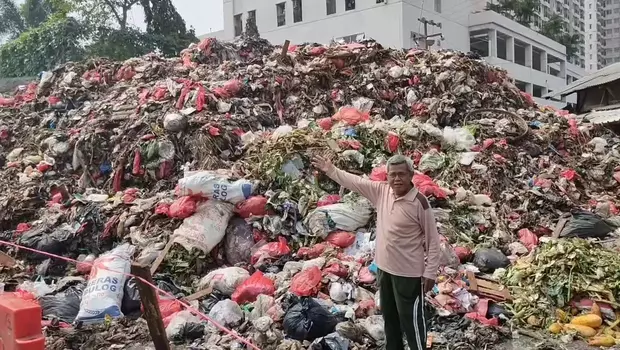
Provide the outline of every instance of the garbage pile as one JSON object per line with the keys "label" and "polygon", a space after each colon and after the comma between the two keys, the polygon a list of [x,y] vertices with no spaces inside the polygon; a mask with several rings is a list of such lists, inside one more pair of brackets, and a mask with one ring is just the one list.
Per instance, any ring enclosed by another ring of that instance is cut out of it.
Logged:
{"label": "garbage pile", "polygon": [[[385,338],[372,258],[376,235],[374,210],[366,199],[343,189],[310,166],[312,155],[326,156],[341,168],[376,181],[387,181],[386,159],[399,152],[413,158],[417,169],[412,183],[432,202],[442,240],[442,270],[432,295],[426,296],[436,315],[430,325],[432,344],[461,344],[450,349],[493,348],[511,334],[500,327],[508,322],[545,328],[557,309],[567,307],[576,291],[611,300],[618,297],[616,258],[595,244],[578,241],[595,237],[614,249],[620,160],[617,136],[562,112],[536,106],[530,96],[519,91],[503,71],[465,53],[416,50],[406,52],[384,48],[374,41],[329,47],[313,44],[288,47],[285,52],[261,39],[246,38],[229,44],[207,39],[184,50],[178,59],[165,59],[153,54],[116,63],[103,59],[72,63],[41,74],[41,79],[0,100],[0,162],[1,168],[0,240],[38,251],[3,246],[6,261],[0,259],[0,282],[5,292],[35,300],[42,306],[49,349],[126,347],[148,341],[136,279],[128,276],[132,261],[151,267],[155,283],[160,289],[160,310],[169,340],[198,349],[222,349],[242,346],[239,339],[221,332],[178,301],[183,300],[221,325],[235,331],[261,349],[377,349]],[[563,223],[559,237],[579,237],[539,245]],[[578,223],[579,216],[592,215],[596,234]],[[76,259],[76,265],[40,252]]]}

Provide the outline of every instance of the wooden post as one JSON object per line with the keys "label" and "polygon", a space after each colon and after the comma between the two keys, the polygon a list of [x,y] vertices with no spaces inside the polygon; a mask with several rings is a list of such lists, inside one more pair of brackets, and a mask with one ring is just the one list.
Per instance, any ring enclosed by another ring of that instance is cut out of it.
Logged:
{"label": "wooden post", "polygon": [[[143,317],[146,319],[151,337],[156,350],[170,350],[170,346],[168,341],[159,307],[157,291],[137,278],[140,298],[144,309],[144,313]],[[135,263],[133,263],[131,267],[132,274],[145,280],[152,284],[153,282],[151,274],[147,266]]]}
{"label": "wooden post", "polygon": [[282,47],[281,56],[286,58],[288,50],[290,43],[290,41],[286,39]]}

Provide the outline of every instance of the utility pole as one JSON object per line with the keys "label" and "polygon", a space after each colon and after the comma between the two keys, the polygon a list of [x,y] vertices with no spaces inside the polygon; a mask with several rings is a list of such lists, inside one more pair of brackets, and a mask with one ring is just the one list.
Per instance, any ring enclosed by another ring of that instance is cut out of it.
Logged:
{"label": "utility pole", "polygon": [[424,17],[418,19],[418,21],[422,23],[424,26],[424,34],[422,37],[418,37],[415,39],[423,39],[423,47],[424,49],[428,49],[427,44],[427,39],[430,38],[434,37],[439,36],[443,39],[443,37],[442,33],[438,33],[430,35],[428,35],[428,26],[429,24],[433,26],[437,27],[441,29],[442,28],[442,24],[440,22],[436,22],[432,20],[428,20]]}

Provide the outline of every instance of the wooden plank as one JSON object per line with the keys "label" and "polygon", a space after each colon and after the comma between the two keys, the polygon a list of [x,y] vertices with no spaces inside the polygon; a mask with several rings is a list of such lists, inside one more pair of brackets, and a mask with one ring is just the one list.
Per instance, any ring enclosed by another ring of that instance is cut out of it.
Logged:
{"label": "wooden plank", "polygon": [[16,263],[15,259],[14,259],[10,256],[7,254],[3,252],[0,252],[0,266],[7,267],[14,267]]}
{"label": "wooden plank", "polygon": [[491,299],[500,301],[513,300],[508,290],[495,282],[476,277],[473,272],[469,271],[467,273],[467,278],[469,282],[469,291],[473,292],[482,296],[487,297]]}
{"label": "wooden plank", "polygon": [[154,275],[158,268],[160,264],[161,264],[165,257],[172,247],[174,243],[174,240],[171,236],[167,244],[163,250],[161,251],[159,255],[156,259],[151,266],[150,271],[150,275]]}
{"label": "wooden plank", "polygon": [[189,302],[195,300],[200,299],[209,295],[213,292],[213,287],[210,286],[202,290],[192,294],[184,298],[183,299]]}
{"label": "wooden plank", "polygon": [[133,263],[131,267],[132,274],[141,278],[137,278],[140,297],[144,310],[143,318],[147,321],[149,332],[155,348],[155,350],[170,350],[170,345],[165,330],[159,306],[157,294],[156,290],[149,285],[143,282],[143,280],[153,284],[152,276],[147,266]]}

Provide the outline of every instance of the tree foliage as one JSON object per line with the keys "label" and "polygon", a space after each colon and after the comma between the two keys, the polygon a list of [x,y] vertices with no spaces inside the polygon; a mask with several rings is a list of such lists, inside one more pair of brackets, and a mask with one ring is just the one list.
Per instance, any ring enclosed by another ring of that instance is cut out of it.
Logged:
{"label": "tree foliage", "polygon": [[26,30],[26,26],[20,12],[19,8],[13,0],[0,0],[0,36],[7,36],[11,39],[15,38],[24,31]]}
{"label": "tree foliage", "polygon": [[486,9],[491,10],[510,18],[525,26],[530,27],[533,21],[535,15],[538,11],[540,4],[540,0],[498,0],[497,3],[488,3]]}
{"label": "tree foliage", "polygon": [[[540,0],[499,0],[494,4],[488,4],[486,9],[491,10],[508,17],[512,18],[519,23],[530,28],[533,26],[533,22],[535,15],[538,11],[540,4]],[[569,59],[573,57],[577,54],[579,47],[579,35],[572,35],[565,30],[565,20],[557,14],[553,14],[550,18],[542,23],[539,33],[565,46],[566,48],[566,55]]]}
{"label": "tree foliage", "polygon": [[[68,61],[85,59],[91,57],[107,57],[112,59],[121,60],[142,55],[156,50],[167,56],[176,56],[192,42],[197,40],[192,29],[188,30],[185,23],[170,0],[27,0],[20,8],[11,0],[0,0],[0,36],[10,36],[13,40],[0,47],[0,77],[35,75],[41,71],[51,69],[57,65]],[[145,13],[146,31],[142,31],[128,24],[128,15],[133,6],[141,6]],[[80,20],[66,17],[69,12],[75,13]]]}
{"label": "tree foliage", "polygon": [[79,43],[86,37],[79,22],[71,18],[62,18],[48,21],[36,28],[31,29],[23,33],[16,39],[0,46],[0,77],[9,77],[32,76],[63,63],[82,59],[85,55],[85,50]]}

